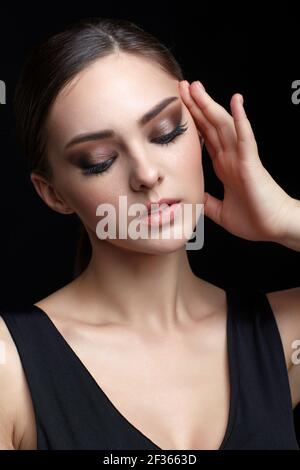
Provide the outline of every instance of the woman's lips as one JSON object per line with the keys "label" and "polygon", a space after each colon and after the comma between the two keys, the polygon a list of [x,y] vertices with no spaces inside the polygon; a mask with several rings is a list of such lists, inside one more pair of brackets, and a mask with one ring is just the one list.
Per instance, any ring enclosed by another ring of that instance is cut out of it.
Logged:
{"label": "woman's lips", "polygon": [[166,203],[162,203],[161,206],[157,210],[152,208],[152,211],[145,214],[141,217],[141,223],[148,225],[155,226],[160,226],[165,223],[171,223],[174,219],[177,211],[181,206],[181,201],[179,201],[169,205]]}
{"label": "woman's lips", "polygon": [[156,210],[157,207],[164,204],[170,205],[180,202],[180,200],[173,198],[161,198],[160,200],[156,201],[148,201],[146,205],[148,213],[152,210],[152,211]]}

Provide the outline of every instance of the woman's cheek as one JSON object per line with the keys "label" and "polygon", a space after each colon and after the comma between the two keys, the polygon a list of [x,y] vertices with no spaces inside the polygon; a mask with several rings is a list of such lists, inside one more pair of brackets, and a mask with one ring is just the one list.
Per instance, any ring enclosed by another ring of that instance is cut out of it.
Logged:
{"label": "woman's cheek", "polygon": [[115,189],[114,191],[111,186],[105,190],[103,188],[99,189],[99,182],[95,188],[90,187],[84,191],[80,192],[74,196],[73,202],[73,206],[81,220],[91,228],[95,232],[97,223],[102,219],[108,217],[108,212],[106,212],[107,208],[104,207],[102,211],[97,216],[97,209],[100,205],[104,204],[108,205],[108,209],[111,209],[110,215],[115,216],[116,224],[118,225],[119,204],[118,193]]}
{"label": "woman's cheek", "polygon": [[203,199],[204,187],[204,179],[202,161],[202,150],[200,141],[197,133],[185,150],[185,154],[184,163],[181,169],[181,174],[184,176],[183,179],[187,192],[189,200],[196,202],[201,203]]}
{"label": "woman's cheek", "polygon": [[96,176],[86,176],[87,181],[80,179],[80,181],[76,180],[66,182],[62,185],[65,189],[61,191],[66,202],[77,214],[82,221],[90,226],[95,226],[97,219],[96,211],[99,204],[106,202],[110,202],[109,194],[104,189],[102,189],[98,179],[96,183],[90,180],[98,177]]}
{"label": "woman's cheek", "polygon": [[179,156],[177,159],[177,165],[178,173],[180,173],[183,178],[185,174],[185,179],[196,178],[201,176],[202,170],[202,150],[200,141],[197,133],[195,132],[193,136],[179,149]]}

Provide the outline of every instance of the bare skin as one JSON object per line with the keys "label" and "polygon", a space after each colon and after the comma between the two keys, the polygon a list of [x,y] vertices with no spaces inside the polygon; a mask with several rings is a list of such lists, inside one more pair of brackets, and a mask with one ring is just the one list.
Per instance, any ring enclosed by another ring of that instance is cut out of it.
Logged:
{"label": "bare skin", "polygon": [[[108,322],[106,317],[99,325],[74,320],[74,307],[71,300],[76,282],[71,283],[35,304],[43,309],[111,401],[125,418],[162,449],[218,449],[223,439],[228,421],[230,390],[226,336],[226,306],[225,291],[211,284],[195,279],[196,292],[206,292],[207,303],[204,311],[203,296],[194,296],[192,321],[161,337],[143,329],[133,329],[128,326]],[[32,401],[18,353],[5,324],[1,318],[0,325],[0,337],[8,346],[6,369],[7,399],[8,404],[6,429],[11,439],[0,447],[24,450],[37,448],[36,426]],[[285,317],[276,317],[283,342],[294,408],[299,400],[299,386],[295,379],[291,365],[290,340],[293,334]],[[182,432],[177,432],[179,425]]]}
{"label": "bare skin", "polygon": [[[181,100],[178,83],[155,65],[141,59],[120,54],[101,59],[82,73],[56,100],[48,118],[48,154],[55,176],[51,183],[32,173],[32,181],[38,193],[48,206],[62,214],[76,212],[86,227],[92,244],[92,259],[87,269],[74,281],[35,304],[44,310],[118,410],[138,429],[163,449],[218,449],[222,441],[227,426],[230,398],[226,333],[226,298],[223,290],[195,276],[189,265],[184,240],[99,240],[95,235],[96,207],[102,202],[109,202],[116,207],[119,193],[127,195],[129,202],[145,202],[163,197],[174,197],[189,203],[204,202],[204,190],[199,132],[189,109]],[[36,448],[36,433],[33,408],[18,354],[3,321],[0,321],[0,335],[9,346],[8,367],[3,367],[1,373],[7,386],[2,391],[0,403],[10,403],[5,412],[8,438],[0,445],[20,449]],[[284,347],[294,407],[299,400],[299,391],[291,361],[290,346],[296,323],[292,314],[287,315],[283,295],[279,297],[270,292],[268,296],[274,308]],[[69,158],[84,151],[96,155],[94,161],[105,161],[115,150],[120,154],[109,171],[100,176],[84,176],[78,166],[71,164]],[[162,124],[171,131],[175,116],[181,110],[188,125],[188,131],[179,137],[174,145],[162,147],[150,141],[149,136],[156,133]],[[79,144],[66,152],[65,145],[77,134],[113,127],[117,133],[117,140]],[[168,96],[177,96],[180,101],[172,104],[157,118],[141,130],[135,124],[137,118],[159,101]],[[213,199],[208,198],[210,208]]]}
{"label": "bare skin", "polygon": [[[116,403],[130,419],[163,446],[172,445],[191,445],[193,429],[187,429],[185,436],[176,438],[175,425],[173,435],[153,428],[139,408],[133,408],[134,398],[126,402],[126,392],[119,398],[117,385],[122,379],[130,384],[129,376],[121,378],[117,364],[110,358],[111,368],[117,375],[106,376],[101,369],[101,343],[109,341],[118,334],[124,339],[124,350],[128,349],[128,356],[123,356],[125,365],[131,364],[134,357],[141,357],[155,346],[154,360],[149,366],[154,384],[158,380],[155,362],[179,342],[183,342],[180,362],[190,353],[184,331],[191,331],[198,315],[206,315],[213,307],[210,293],[203,287],[201,306],[195,307],[195,277],[189,265],[185,246],[187,239],[123,239],[101,240],[96,236],[96,207],[101,203],[109,203],[118,209],[118,195],[126,195],[129,203],[156,201],[163,197],[176,198],[185,203],[201,203],[203,198],[203,179],[199,133],[189,112],[181,100],[177,80],[168,75],[155,64],[141,58],[117,53],[98,61],[81,73],[56,99],[47,119],[48,145],[48,156],[54,175],[52,182],[32,173],[32,181],[39,195],[50,208],[64,214],[76,212],[88,231],[92,246],[92,259],[83,276],[76,280],[76,288],[68,286],[37,303],[56,321],[59,329],[69,324],[64,334],[70,343],[77,337],[78,344],[73,344],[80,357],[84,357],[88,368]],[[83,151],[93,159],[93,164],[105,161],[112,155],[119,155],[111,168],[101,175],[85,175],[74,161]],[[67,143],[77,135],[113,127],[116,133],[116,138],[85,142],[66,148]],[[170,96],[178,97],[142,128],[135,122],[155,105]],[[169,145],[158,144],[153,140],[171,132],[179,120],[188,124],[188,130]],[[164,378],[161,396],[153,406],[153,416],[167,415],[167,407],[163,411],[168,380],[176,380],[176,368],[170,377]],[[148,381],[142,371],[142,361],[130,366],[130,371],[137,371],[141,388],[136,388],[138,396],[145,389]],[[93,362],[95,351],[87,344],[92,336],[97,344],[98,370]],[[162,380],[171,356],[165,358],[165,369],[160,371]],[[186,404],[185,415],[193,412]],[[133,348],[128,348],[129,337]],[[109,357],[115,356],[112,348]],[[123,410],[125,401],[129,408]],[[84,336],[79,340],[78,333]]]}

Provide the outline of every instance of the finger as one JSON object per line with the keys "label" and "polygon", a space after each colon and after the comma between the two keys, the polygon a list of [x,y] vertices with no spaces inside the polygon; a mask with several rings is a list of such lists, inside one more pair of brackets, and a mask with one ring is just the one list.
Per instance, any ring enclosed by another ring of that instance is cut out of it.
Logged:
{"label": "finger", "polygon": [[206,119],[201,110],[191,95],[189,91],[189,84],[186,80],[185,82],[181,82],[180,89],[181,96],[183,99],[184,103],[189,109],[196,121],[196,125],[197,123],[202,126],[201,127],[207,131],[210,127],[213,128],[213,127],[207,119]]}
{"label": "finger", "polygon": [[222,145],[223,149],[229,150],[229,147],[232,147],[236,145],[236,133],[235,128],[232,117],[223,107],[210,97],[204,88],[198,88],[195,81],[193,82],[189,89],[191,95],[199,107],[200,107],[203,114],[206,118],[216,129],[219,135],[220,141]]}
{"label": "finger", "polygon": [[[239,146],[242,150],[241,155],[245,154],[248,157],[251,153],[251,155],[255,155],[257,151],[257,146],[254,134],[252,128],[245,111],[243,104],[243,96],[240,94],[235,94],[231,99],[230,104],[234,121],[237,137],[237,142]],[[255,152],[252,151],[255,150]]]}
{"label": "finger", "polygon": [[222,207],[223,201],[219,200],[207,192],[205,192],[204,195],[204,215],[208,217],[213,221],[219,225],[221,225],[221,219]]}
{"label": "finger", "polygon": [[243,104],[243,96],[240,94],[234,94],[231,100],[231,107],[232,113],[234,120],[234,124],[236,129],[237,137],[240,141],[244,141],[244,142],[248,141],[254,137],[251,125],[247,117]]}
{"label": "finger", "polygon": [[205,117],[201,110],[191,95],[188,89],[189,84],[187,83],[181,82],[180,89],[181,95],[184,103],[188,108],[192,115],[196,125],[198,129],[203,136],[205,140],[205,144],[207,147],[210,146],[210,150],[208,149],[212,157],[214,157],[222,152],[222,147],[219,136],[216,129],[210,123]]}

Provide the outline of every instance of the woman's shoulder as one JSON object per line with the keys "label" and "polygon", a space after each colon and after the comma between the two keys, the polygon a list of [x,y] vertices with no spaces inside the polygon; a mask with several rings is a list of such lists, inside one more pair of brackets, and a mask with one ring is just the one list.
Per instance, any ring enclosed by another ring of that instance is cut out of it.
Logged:
{"label": "woman's shoulder", "polygon": [[68,312],[74,310],[79,302],[78,301],[78,289],[76,279],[75,279],[44,297],[37,300],[34,304],[52,316],[63,317],[68,317]]}
{"label": "woman's shoulder", "polygon": [[274,316],[280,336],[284,352],[286,363],[291,385],[292,394],[294,403],[300,403],[300,371],[299,366],[300,322],[300,287],[286,289],[264,293],[267,299]]}
{"label": "woman's shoulder", "polygon": [[[0,313],[0,424],[0,447],[22,450],[37,449],[37,440],[35,416],[31,395],[19,352],[9,326],[10,322],[5,321],[10,314],[21,314],[26,311],[27,303],[26,307],[18,309]],[[68,310],[68,299],[72,294],[70,287],[72,282],[33,303],[55,318],[56,314],[63,312],[65,317]],[[1,430],[5,427],[5,435]]]}
{"label": "woman's shoulder", "polygon": [[0,312],[0,381],[1,385],[0,390],[0,423],[6,423],[3,426],[3,434],[5,432],[6,437],[1,436],[1,426],[0,429],[0,443],[2,446],[1,439],[7,442],[6,446],[16,449],[36,449],[36,436],[35,432],[33,407],[26,379],[19,354],[17,348],[6,324]]}

